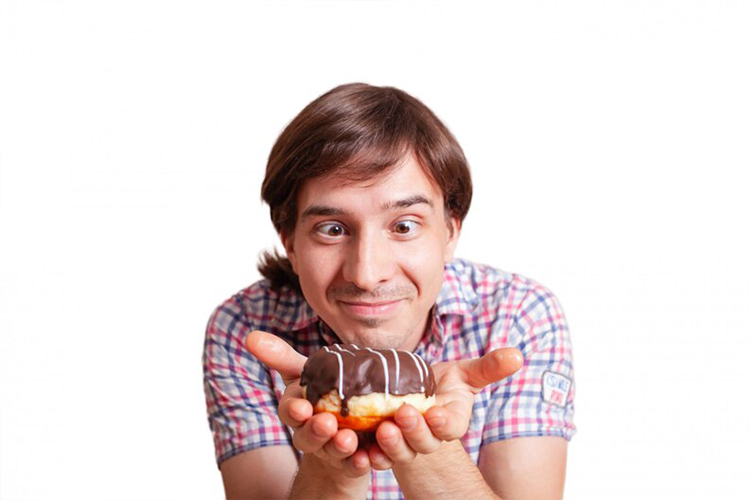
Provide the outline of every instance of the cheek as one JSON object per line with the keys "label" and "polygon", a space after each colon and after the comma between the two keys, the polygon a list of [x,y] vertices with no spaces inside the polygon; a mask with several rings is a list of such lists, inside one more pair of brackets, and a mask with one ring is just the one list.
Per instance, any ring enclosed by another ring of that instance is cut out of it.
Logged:
{"label": "cheek", "polygon": [[438,245],[424,245],[407,252],[402,252],[401,266],[405,273],[410,279],[420,289],[420,293],[425,294],[425,293],[432,294],[442,286],[444,266],[444,248]]}
{"label": "cheek", "polygon": [[336,257],[329,252],[322,252],[313,247],[309,247],[301,246],[297,252],[297,265],[299,278],[306,295],[314,296],[317,302],[319,297],[324,296],[328,285],[333,282],[338,271],[338,265]]}

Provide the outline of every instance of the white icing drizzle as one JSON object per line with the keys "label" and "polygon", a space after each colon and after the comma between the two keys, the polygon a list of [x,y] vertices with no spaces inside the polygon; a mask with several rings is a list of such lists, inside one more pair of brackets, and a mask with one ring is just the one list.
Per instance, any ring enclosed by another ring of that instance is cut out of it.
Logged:
{"label": "white icing drizzle", "polygon": [[337,358],[339,370],[339,384],[338,391],[340,399],[343,403],[344,398],[343,389],[343,360],[341,356],[338,352],[332,351],[326,346],[324,346],[324,350],[328,353],[334,354]]}
{"label": "white icing drizzle", "polygon": [[420,391],[423,392],[425,391],[423,383],[424,383],[424,376],[422,370],[423,370],[421,365],[417,359],[419,357],[409,351],[404,351],[412,358],[414,362],[417,367],[420,377],[420,381],[421,385]]}
{"label": "white icing drizzle", "polygon": [[429,372],[428,369],[428,368],[426,363],[422,357],[418,355],[416,355],[420,362],[423,364],[424,368],[425,378]]}
{"label": "white icing drizzle", "polygon": [[388,366],[387,359],[380,353],[370,348],[365,349],[379,356],[383,364],[384,370],[385,387],[384,390],[386,400],[388,399],[389,393],[388,388],[389,390],[389,381]]}
{"label": "white icing drizzle", "polygon": [[353,344],[349,344],[356,350],[360,350],[360,349],[357,345]]}
{"label": "white icing drizzle", "polygon": [[391,349],[389,350],[393,352],[395,363],[395,384],[394,393],[398,391],[398,386],[400,379],[400,364],[399,360],[398,353],[395,349]]}
{"label": "white icing drizzle", "polygon": [[348,350],[343,348],[338,344],[335,344],[335,347],[341,352],[345,352],[353,356],[355,356],[355,354]]}
{"label": "white icing drizzle", "polygon": [[340,399],[343,405],[344,396],[343,391],[343,360],[341,356],[338,352],[330,351],[338,358],[339,366],[339,386],[338,390]]}

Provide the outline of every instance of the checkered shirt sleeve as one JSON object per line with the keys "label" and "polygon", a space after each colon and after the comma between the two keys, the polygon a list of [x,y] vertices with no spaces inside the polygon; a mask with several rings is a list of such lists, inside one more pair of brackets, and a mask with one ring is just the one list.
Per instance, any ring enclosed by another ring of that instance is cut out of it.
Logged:
{"label": "checkered shirt sleeve", "polygon": [[244,339],[253,328],[243,310],[239,297],[227,301],[216,309],[210,318],[207,326],[203,358],[204,384],[209,423],[214,440],[217,464],[239,453],[261,447],[275,445],[291,445],[291,439],[287,429],[278,417],[278,403],[282,389],[274,386],[280,379],[277,374],[271,372],[244,348]]}
{"label": "checkered shirt sleeve", "polygon": [[500,440],[518,437],[537,436],[560,436],[570,441],[576,429],[573,423],[575,394],[571,344],[566,320],[558,299],[546,288],[528,279],[529,287],[511,320],[510,327],[502,336],[507,336],[507,345],[516,347],[524,354],[524,365],[516,374],[490,387],[485,424],[482,434],[482,446]]}

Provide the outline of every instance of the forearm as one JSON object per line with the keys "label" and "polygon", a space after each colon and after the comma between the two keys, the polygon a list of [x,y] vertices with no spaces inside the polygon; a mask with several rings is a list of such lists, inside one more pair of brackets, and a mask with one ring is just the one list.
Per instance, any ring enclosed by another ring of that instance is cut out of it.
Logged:
{"label": "forearm", "polygon": [[341,470],[333,470],[312,454],[303,454],[299,469],[293,483],[289,499],[293,500],[302,499],[309,500],[316,499],[337,500],[360,499],[366,498],[369,476],[365,475],[357,478],[346,477]]}
{"label": "forearm", "polygon": [[465,498],[498,500],[499,498],[488,485],[481,474],[464,449],[459,440],[443,443],[440,449],[434,453],[419,456],[411,463],[394,465],[393,471],[406,499],[448,499]]}

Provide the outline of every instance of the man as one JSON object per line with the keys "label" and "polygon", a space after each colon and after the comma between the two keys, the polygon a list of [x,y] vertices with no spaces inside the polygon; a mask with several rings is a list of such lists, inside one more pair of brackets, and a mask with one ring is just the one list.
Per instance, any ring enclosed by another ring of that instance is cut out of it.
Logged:
{"label": "man", "polygon": [[[309,104],[283,131],[271,151],[262,190],[287,256],[264,254],[259,269],[265,277],[220,305],[209,320],[204,355],[205,390],[218,461],[228,498],[561,498],[563,490],[567,443],[574,433],[572,357],[566,322],[558,301],[550,291],[530,279],[459,259],[453,255],[471,199],[472,186],[468,166],[459,144],[437,117],[417,99],[395,88],[354,84],[338,86]],[[406,349],[420,354],[435,368],[438,404],[423,415],[407,404],[369,437],[338,427],[332,414],[313,414],[311,405],[301,397],[299,378],[306,356],[332,343],[355,343],[365,347]]]}

